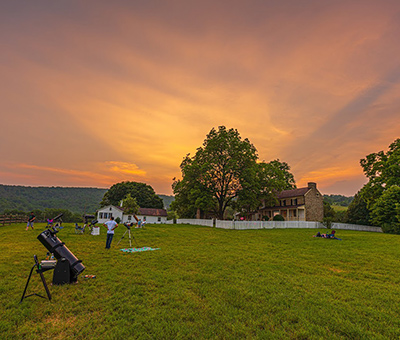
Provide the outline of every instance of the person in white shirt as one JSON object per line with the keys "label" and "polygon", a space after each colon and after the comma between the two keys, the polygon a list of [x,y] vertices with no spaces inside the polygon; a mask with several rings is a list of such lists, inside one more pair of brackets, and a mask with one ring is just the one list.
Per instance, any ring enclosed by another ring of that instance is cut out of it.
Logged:
{"label": "person in white shirt", "polygon": [[104,223],[103,225],[107,228],[107,232],[106,249],[110,249],[111,243],[114,235],[114,231],[118,226],[118,224],[114,221],[114,217],[110,217],[110,220]]}

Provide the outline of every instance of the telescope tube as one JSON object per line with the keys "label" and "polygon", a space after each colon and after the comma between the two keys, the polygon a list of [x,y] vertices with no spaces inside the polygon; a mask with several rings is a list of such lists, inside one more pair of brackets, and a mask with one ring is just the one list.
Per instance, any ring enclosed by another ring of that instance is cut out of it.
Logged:
{"label": "telescope tube", "polygon": [[81,263],[82,261],[77,258],[65,245],[55,234],[51,229],[47,229],[40,234],[37,238],[45,247],[49,252],[54,254],[55,258],[58,260],[64,258],[69,264],[71,270],[75,277],[76,277],[85,270],[85,266]]}

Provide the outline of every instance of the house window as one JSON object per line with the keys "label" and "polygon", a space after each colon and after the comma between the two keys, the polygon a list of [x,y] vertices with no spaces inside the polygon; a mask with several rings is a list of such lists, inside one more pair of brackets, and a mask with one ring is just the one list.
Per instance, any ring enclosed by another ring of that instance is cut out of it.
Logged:
{"label": "house window", "polygon": [[132,216],[130,214],[128,217],[128,221],[131,221]]}
{"label": "house window", "polygon": [[105,220],[108,216],[108,213],[104,213],[103,217]]}
{"label": "house window", "polygon": [[296,217],[297,217],[297,210],[294,210],[293,212],[293,216]]}
{"label": "house window", "polygon": [[281,206],[286,206],[286,200],[282,200],[281,202]]}
{"label": "house window", "polygon": [[158,222],[161,222],[161,217],[158,217]]}
{"label": "house window", "polygon": [[297,205],[298,203],[297,202],[297,198],[292,200],[293,202],[292,206],[293,205]]}
{"label": "house window", "polygon": [[109,213],[109,218],[110,218],[114,215],[112,213]]}
{"label": "house window", "polygon": [[103,217],[103,213],[99,213],[99,219],[102,219]]}

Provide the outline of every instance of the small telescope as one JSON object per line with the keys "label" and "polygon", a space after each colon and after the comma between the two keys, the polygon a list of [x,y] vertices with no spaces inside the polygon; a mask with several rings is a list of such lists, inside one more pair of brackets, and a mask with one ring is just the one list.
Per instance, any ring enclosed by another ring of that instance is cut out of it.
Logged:
{"label": "small telescope", "polygon": [[56,221],[60,219],[63,215],[63,213],[61,213],[52,219],[54,220],[52,221]]}
{"label": "small telescope", "polygon": [[60,230],[58,229],[63,229],[62,225],[62,221],[61,217],[63,216],[63,213],[60,213],[60,214],[53,218],[52,222],[56,222],[54,226],[52,228],[54,233],[56,233]]}
{"label": "small telescope", "polygon": [[133,225],[132,223],[128,223],[126,222],[122,224],[128,229],[129,231]]}
{"label": "small telescope", "polygon": [[37,238],[45,247],[49,252],[54,254],[54,255],[57,260],[54,270],[53,280],[53,284],[60,285],[67,283],[73,283],[77,281],[78,275],[82,273],[85,269],[85,267],[82,263],[65,245],[56,235],[57,231],[47,229],[40,234]]}

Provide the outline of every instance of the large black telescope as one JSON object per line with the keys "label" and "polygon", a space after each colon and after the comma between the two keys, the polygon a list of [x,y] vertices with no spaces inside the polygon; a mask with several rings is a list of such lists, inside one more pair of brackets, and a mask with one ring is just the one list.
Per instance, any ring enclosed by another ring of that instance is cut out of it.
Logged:
{"label": "large black telescope", "polygon": [[72,283],[77,281],[78,275],[82,273],[85,269],[85,267],[82,263],[65,245],[56,235],[57,231],[51,229],[47,229],[40,234],[37,238],[46,248],[49,252],[54,254],[55,258],[57,259],[57,263],[54,270],[53,280],[53,284],[58,284]]}

